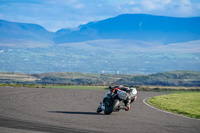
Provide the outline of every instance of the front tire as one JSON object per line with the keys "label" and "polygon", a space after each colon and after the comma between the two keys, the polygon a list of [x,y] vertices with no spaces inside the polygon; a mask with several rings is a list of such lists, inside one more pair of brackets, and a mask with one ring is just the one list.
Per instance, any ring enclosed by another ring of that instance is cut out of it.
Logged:
{"label": "front tire", "polygon": [[113,101],[110,106],[105,108],[104,113],[105,114],[107,115],[111,114],[118,105],[119,104],[119,100],[117,99],[113,99],[115,100],[111,100]]}
{"label": "front tire", "polygon": [[95,112],[99,113],[102,112],[101,105],[97,108],[97,111]]}

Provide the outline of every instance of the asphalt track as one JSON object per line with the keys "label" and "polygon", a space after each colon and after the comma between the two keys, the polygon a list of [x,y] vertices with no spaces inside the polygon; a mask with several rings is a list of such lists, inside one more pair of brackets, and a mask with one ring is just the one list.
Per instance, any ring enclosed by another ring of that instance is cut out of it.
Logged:
{"label": "asphalt track", "polygon": [[152,108],[143,103],[143,99],[157,95],[161,95],[163,93],[149,92],[144,92],[138,91],[138,100],[131,105],[131,110],[127,112],[122,110],[119,112],[115,112],[110,115],[98,114],[96,113],[96,109],[103,97],[106,91],[90,90],[57,89],[41,88],[20,88],[4,87],[0,87],[0,133],[32,133],[39,132],[62,133],[68,132],[73,133],[103,132],[128,133],[200,133],[200,120],[190,119],[165,113]]}

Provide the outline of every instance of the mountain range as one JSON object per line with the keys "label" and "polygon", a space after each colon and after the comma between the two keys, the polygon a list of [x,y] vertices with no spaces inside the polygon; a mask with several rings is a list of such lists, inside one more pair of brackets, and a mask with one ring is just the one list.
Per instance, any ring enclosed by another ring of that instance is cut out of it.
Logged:
{"label": "mountain range", "polygon": [[186,70],[200,71],[200,21],[200,17],[183,18],[162,16],[158,16],[143,14],[125,14],[103,20],[80,25],[76,28],[64,28],[52,33],[39,25],[33,24],[5,21],[6,20],[0,20],[0,71],[11,72],[33,73],[56,72],[70,71],[77,72],[102,73],[140,73],[138,74],[154,73],[163,71]]}
{"label": "mountain range", "polygon": [[50,32],[41,26],[40,25],[23,23],[11,22],[3,20],[0,20],[0,46],[18,46],[23,43],[29,43],[29,47],[31,42],[34,48],[34,44],[38,47],[35,43],[40,43],[41,47],[45,46],[49,46],[54,44],[73,43],[89,41],[96,40],[116,40],[126,40],[145,42],[163,45],[174,43],[180,43],[198,40],[200,40],[200,17],[184,18],[167,17],[163,16],[157,16],[142,14],[124,14],[118,16],[100,21],[92,22],[80,26],[74,29],[61,29],[56,32]]}
{"label": "mountain range", "polygon": [[119,39],[138,40],[152,42],[162,44],[178,43],[196,40],[200,39],[200,26],[199,28],[200,21],[200,17],[192,18],[176,18],[170,17],[156,16],[141,14],[126,14],[96,22],[91,22],[85,25],[79,26],[79,30],[74,31],[70,31],[65,29],[60,30],[56,32],[55,43],[64,43],[79,42],[92,40],[107,39]]}

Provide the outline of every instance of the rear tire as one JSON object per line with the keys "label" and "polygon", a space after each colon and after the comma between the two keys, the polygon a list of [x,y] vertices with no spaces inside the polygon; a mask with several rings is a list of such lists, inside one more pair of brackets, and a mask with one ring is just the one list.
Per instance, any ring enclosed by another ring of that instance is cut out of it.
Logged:
{"label": "rear tire", "polygon": [[108,107],[105,108],[104,113],[104,114],[108,115],[111,114],[118,105],[119,104],[119,100],[118,99],[114,99],[112,104]]}

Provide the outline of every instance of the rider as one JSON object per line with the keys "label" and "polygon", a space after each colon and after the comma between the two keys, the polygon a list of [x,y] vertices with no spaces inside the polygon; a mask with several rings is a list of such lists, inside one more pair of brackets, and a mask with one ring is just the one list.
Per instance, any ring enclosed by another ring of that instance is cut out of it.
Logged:
{"label": "rider", "polygon": [[106,93],[103,100],[101,104],[101,109],[104,110],[105,110],[105,103],[104,105],[105,99],[109,96],[107,95],[113,94],[117,94],[118,91],[125,91],[127,93],[127,97],[125,101],[124,99],[125,107],[126,108],[122,108],[126,110],[124,111],[129,111],[130,109],[130,104],[134,101],[135,101],[137,97],[136,95],[132,95],[132,91],[134,94],[137,94],[137,90],[132,86],[129,88],[130,87],[125,87],[122,85],[119,86],[115,86],[113,87],[109,86],[110,91]]}

